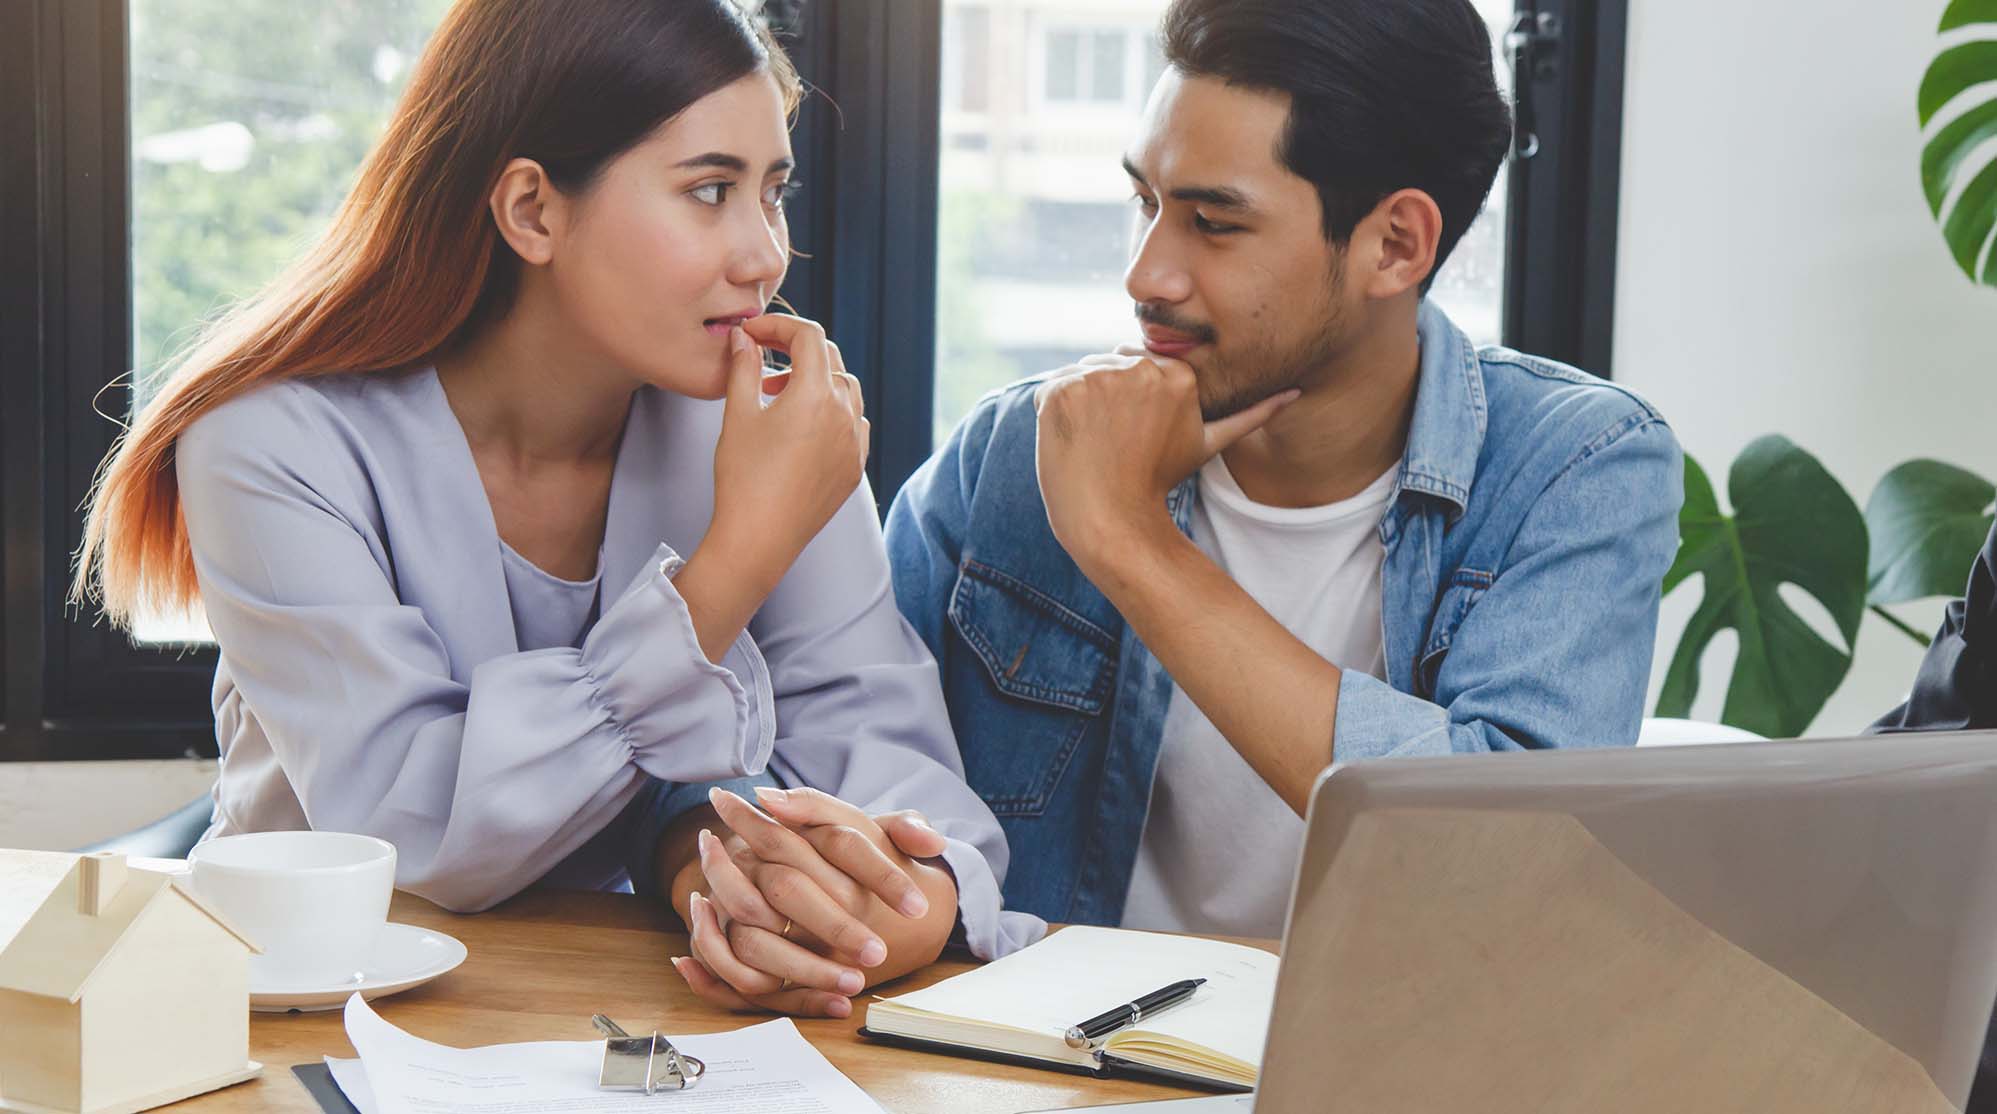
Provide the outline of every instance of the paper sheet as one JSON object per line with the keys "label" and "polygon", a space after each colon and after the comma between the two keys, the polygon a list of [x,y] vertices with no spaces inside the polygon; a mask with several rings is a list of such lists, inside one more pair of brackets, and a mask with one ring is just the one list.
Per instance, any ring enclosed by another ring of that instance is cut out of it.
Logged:
{"label": "paper sheet", "polygon": [[658,1112],[665,1103],[675,1112],[759,1111],[763,1114],[883,1114],[880,1107],[806,1042],[788,1018],[727,1032],[671,1038],[677,1048],[706,1062],[706,1076],[688,1089],[650,1097],[640,1093],[600,1091],[596,1085],[604,1048],[601,1040],[522,1043],[463,1049],[435,1044],[404,1032],[381,1018],[356,993],[345,1006],[346,1033],[360,1056],[359,1061],[327,1059],[336,1081],[361,1114],[525,1114],[529,1112]]}

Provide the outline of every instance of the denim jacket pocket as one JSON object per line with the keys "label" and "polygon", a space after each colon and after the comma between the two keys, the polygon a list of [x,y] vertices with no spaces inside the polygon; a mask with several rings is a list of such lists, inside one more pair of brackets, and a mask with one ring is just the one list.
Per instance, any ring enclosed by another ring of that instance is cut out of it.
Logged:
{"label": "denim jacket pocket", "polygon": [[1494,581],[1493,574],[1466,568],[1457,571],[1440,597],[1430,626],[1429,635],[1417,663],[1415,674],[1415,695],[1434,701],[1440,670],[1457,632],[1475,605]]}
{"label": "denim jacket pocket", "polygon": [[948,607],[949,620],[999,698],[974,713],[994,720],[981,726],[982,746],[964,748],[966,778],[998,815],[1037,815],[1043,811],[1085,736],[1100,721],[1114,682],[1117,645],[1110,633],[1015,576],[975,561],[964,562]]}

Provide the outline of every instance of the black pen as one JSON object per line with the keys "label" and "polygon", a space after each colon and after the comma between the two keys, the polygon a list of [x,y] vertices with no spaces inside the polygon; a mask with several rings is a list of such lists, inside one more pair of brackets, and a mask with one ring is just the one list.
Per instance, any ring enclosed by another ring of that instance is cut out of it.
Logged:
{"label": "black pen", "polygon": [[1146,1017],[1189,999],[1206,980],[1202,978],[1177,982],[1142,996],[1132,1002],[1121,1005],[1069,1028],[1065,1035],[1066,1043],[1072,1048],[1085,1049],[1106,1035],[1136,1023]]}

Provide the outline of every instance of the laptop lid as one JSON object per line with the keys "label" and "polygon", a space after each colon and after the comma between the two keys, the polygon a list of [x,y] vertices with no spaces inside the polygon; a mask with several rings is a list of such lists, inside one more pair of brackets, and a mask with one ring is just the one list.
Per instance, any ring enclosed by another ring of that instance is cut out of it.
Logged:
{"label": "laptop lid", "polygon": [[1997,988],[1997,732],[1675,748],[1615,749],[1386,761],[1337,768],[1319,780],[1311,800],[1256,1108],[1257,1114],[1350,1110],[1621,1111],[1954,1110],[1965,1101]]}

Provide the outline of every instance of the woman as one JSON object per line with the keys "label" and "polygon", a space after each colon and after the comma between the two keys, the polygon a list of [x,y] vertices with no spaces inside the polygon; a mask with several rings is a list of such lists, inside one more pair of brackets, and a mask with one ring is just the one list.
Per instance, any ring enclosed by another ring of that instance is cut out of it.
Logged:
{"label": "woman", "polygon": [[[939,821],[926,864],[899,854],[858,807],[827,800],[815,816],[869,838],[813,843],[888,902],[833,948],[815,905],[758,927],[727,924],[687,896],[702,961],[734,948],[759,957],[756,977],[736,980],[758,1006],[841,1015],[852,992],[934,957],[964,900],[966,933],[989,952],[1002,947],[995,897],[1004,841],[992,816],[963,783],[932,661],[895,611],[872,496],[861,481],[867,434],[858,386],[815,324],[765,312],[788,266],[789,120],[800,86],[781,50],[728,0],[464,0],[443,20],[384,134],[325,236],[291,271],[217,323],[185,357],[108,462],[90,510],[77,583],[115,622],[202,605],[220,648],[214,700],[222,762],[210,835],[305,826],[376,834],[398,846],[398,884],[455,910],[480,910],[535,882],[614,888],[650,786],[773,771],[789,784],[817,785],[872,812],[919,800]],[[677,818],[665,842],[688,860],[660,870],[699,886],[691,814]],[[790,375],[764,380],[763,347],[789,354]]]}

